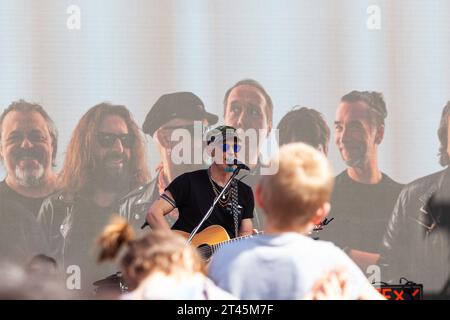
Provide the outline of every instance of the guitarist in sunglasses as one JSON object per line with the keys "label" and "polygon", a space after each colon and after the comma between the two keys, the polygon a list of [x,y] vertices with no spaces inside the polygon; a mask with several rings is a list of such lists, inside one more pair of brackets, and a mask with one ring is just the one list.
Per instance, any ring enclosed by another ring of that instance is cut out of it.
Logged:
{"label": "guitarist in sunglasses", "polygon": [[[157,201],[155,201],[148,211],[146,219],[152,229],[170,229],[164,217],[177,207],[180,216],[171,229],[183,231],[187,234],[193,231],[205,214],[232,174],[233,170],[233,160],[237,158],[240,147],[239,140],[235,128],[228,126],[220,126],[207,133],[207,151],[212,160],[211,166],[207,169],[184,173],[170,183]],[[249,235],[253,233],[252,224],[254,201],[252,188],[235,178],[225,195],[220,198],[211,215],[200,228],[199,232],[217,225],[225,229],[230,238]]]}

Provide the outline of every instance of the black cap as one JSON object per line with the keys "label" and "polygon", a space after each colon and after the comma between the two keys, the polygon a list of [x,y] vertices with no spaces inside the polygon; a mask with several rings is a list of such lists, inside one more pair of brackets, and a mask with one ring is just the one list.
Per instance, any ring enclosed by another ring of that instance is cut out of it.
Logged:
{"label": "black cap", "polygon": [[177,118],[196,120],[200,120],[207,119],[209,126],[218,122],[218,116],[211,113],[206,112],[204,105],[200,98],[191,92],[174,92],[176,93],[165,94],[160,97],[152,107],[147,115],[142,128],[144,133],[151,135],[164,124],[172,119]]}

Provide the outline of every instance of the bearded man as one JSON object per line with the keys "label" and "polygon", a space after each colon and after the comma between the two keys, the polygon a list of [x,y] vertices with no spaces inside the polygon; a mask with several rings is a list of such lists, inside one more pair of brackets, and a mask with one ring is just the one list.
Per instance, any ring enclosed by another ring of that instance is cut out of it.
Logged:
{"label": "bearded man", "polygon": [[43,201],[48,195],[55,191],[57,182],[56,175],[52,168],[55,162],[57,147],[57,131],[54,123],[42,106],[22,100],[18,100],[10,104],[0,116],[0,157],[6,172],[6,177],[0,184],[0,256],[2,260],[10,260],[20,263],[28,262],[34,255],[45,252],[47,248],[43,234],[35,220]]}
{"label": "bearded man", "polygon": [[138,127],[125,106],[102,103],[93,107],[82,117],[74,131],[68,146],[64,163],[60,176],[61,190],[45,200],[39,215],[39,221],[45,230],[51,247],[52,255],[57,259],[67,275],[67,285],[69,289],[82,290],[84,294],[91,292],[93,282],[116,272],[114,265],[97,265],[95,259],[95,240],[109,220],[112,214],[117,213],[126,218],[137,227],[143,223],[131,213],[129,192],[148,182],[149,178],[145,157],[145,146]]}

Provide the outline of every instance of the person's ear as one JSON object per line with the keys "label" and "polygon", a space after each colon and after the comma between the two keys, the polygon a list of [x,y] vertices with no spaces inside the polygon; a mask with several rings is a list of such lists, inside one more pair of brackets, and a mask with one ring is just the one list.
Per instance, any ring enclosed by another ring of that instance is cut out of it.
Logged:
{"label": "person's ear", "polygon": [[329,212],[331,207],[329,202],[325,202],[322,206],[320,206],[314,214],[311,220],[311,221],[314,225],[318,225],[325,219]]}
{"label": "person's ear", "polygon": [[262,193],[262,188],[260,184],[257,184],[255,191],[255,202],[258,207],[262,209],[264,209],[264,203]]}
{"label": "person's ear", "polygon": [[267,134],[267,138],[270,134],[272,129],[272,120],[270,120],[268,124]]}
{"label": "person's ear", "polygon": [[164,134],[162,130],[158,129],[159,130],[156,130],[154,137],[155,137],[157,142],[164,148],[169,148],[170,146],[170,144],[169,137],[168,137]]}
{"label": "person's ear", "polygon": [[375,143],[379,145],[382,141],[384,137],[385,126],[383,125],[379,125],[381,126],[378,126],[375,138]]}
{"label": "person's ear", "polygon": [[328,147],[326,144],[325,146],[321,144],[319,144],[317,149],[327,157],[328,153]]}
{"label": "person's ear", "polygon": [[323,148],[323,151],[326,157],[328,156],[329,146],[328,141]]}

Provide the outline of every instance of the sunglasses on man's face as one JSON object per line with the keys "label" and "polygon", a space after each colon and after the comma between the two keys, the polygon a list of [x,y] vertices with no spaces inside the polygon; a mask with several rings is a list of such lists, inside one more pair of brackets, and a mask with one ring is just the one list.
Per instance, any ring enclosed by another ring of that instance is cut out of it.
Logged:
{"label": "sunglasses on man's face", "polygon": [[131,148],[134,144],[134,137],[131,133],[125,134],[118,134],[102,132],[97,133],[97,140],[101,147],[107,148],[111,148],[115,143],[118,138],[124,148]]}
{"label": "sunglasses on man's face", "polygon": [[233,148],[234,153],[238,153],[241,149],[241,145],[236,144],[230,145],[232,144],[223,144],[223,152],[225,152],[229,151],[232,146]]}

